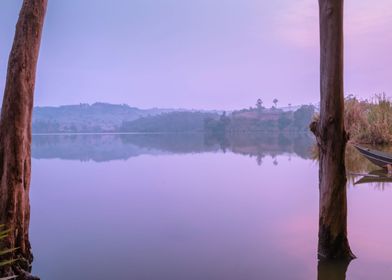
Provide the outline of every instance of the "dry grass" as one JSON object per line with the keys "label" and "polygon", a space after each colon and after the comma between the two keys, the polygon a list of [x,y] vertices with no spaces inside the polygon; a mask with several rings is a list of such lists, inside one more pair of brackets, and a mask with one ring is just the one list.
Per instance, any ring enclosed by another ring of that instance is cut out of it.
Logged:
{"label": "dry grass", "polygon": [[366,101],[361,101],[354,97],[345,98],[345,126],[350,135],[350,139],[355,142],[376,145],[392,144],[392,104],[390,99],[384,94],[379,94],[374,97],[372,101],[364,100]]}

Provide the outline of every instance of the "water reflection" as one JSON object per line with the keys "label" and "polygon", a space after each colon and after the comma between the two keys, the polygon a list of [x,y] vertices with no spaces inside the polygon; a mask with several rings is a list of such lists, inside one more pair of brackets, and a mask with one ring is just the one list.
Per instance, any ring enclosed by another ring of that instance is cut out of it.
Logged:
{"label": "water reflection", "polygon": [[349,172],[348,173],[350,179],[350,174],[367,173],[374,170],[378,169],[380,168],[376,166],[368,160],[363,157],[355,148],[355,147],[349,144],[348,143],[346,150],[346,167]]}
{"label": "water reflection", "polygon": [[355,182],[354,181],[354,185],[364,184],[368,184],[370,183],[378,185],[383,186],[387,183],[392,183],[392,174],[388,173],[387,171],[382,169],[377,169],[379,170],[374,170],[366,174],[360,174],[358,175],[363,177],[361,178]]}
{"label": "water reflection", "polygon": [[[187,134],[183,135],[84,135],[34,136],[33,149],[33,161],[31,239],[35,253],[34,272],[44,279],[172,279],[282,279],[303,280],[326,279],[353,279],[389,279],[392,252],[387,245],[392,234],[392,224],[388,222],[392,207],[392,191],[380,193],[362,184],[347,188],[349,213],[348,226],[350,241],[359,258],[352,262],[349,270],[345,264],[317,263],[316,257],[318,230],[318,166],[310,159],[309,148],[312,144],[312,138],[283,135],[234,135],[226,137]],[[351,159],[364,166],[366,161],[352,153]],[[361,166],[346,165],[361,174]]]}
{"label": "water reflection", "polygon": [[350,261],[319,261],[318,264],[318,275],[317,279],[320,280],[344,280],[346,279],[346,275],[347,269],[350,263]]}
{"label": "water reflection", "polygon": [[[314,254],[317,236],[316,225],[312,222],[317,216],[317,190],[314,186],[318,176],[313,163],[302,158],[309,158],[310,138],[297,136],[292,139],[288,136],[236,135],[222,139],[201,134],[189,134],[179,135],[167,134],[163,135],[88,135],[34,136],[33,143],[32,219],[31,235],[36,254],[34,269],[44,279],[227,279],[314,279],[316,275],[316,260]],[[262,159],[262,167],[256,165],[256,158]],[[278,166],[273,165],[274,158],[278,161]],[[289,188],[288,181],[296,181]],[[291,154],[292,162],[287,161]]]}
{"label": "water reflection", "polygon": [[[366,185],[371,186],[378,190],[385,190],[392,182],[392,175],[385,170],[375,165],[368,160],[359,153],[352,145],[348,145],[346,152],[346,162],[348,181],[352,186],[358,187],[362,185]],[[380,147],[376,147],[377,150],[391,152],[391,147],[382,146]]]}
{"label": "water reflection", "polygon": [[226,136],[218,136],[202,134],[105,134],[85,135],[81,134],[67,135],[33,135],[32,157],[38,159],[51,159],[55,158],[73,160],[100,162],[114,160],[126,160],[130,158],[146,154],[151,155],[174,154],[189,154],[209,152],[230,152],[254,158],[257,164],[261,165],[266,156],[271,157],[274,165],[279,165],[276,156],[284,154],[295,155],[305,159],[311,158],[310,149],[313,143],[312,137],[307,134],[286,135],[280,134],[254,134],[245,133]]}

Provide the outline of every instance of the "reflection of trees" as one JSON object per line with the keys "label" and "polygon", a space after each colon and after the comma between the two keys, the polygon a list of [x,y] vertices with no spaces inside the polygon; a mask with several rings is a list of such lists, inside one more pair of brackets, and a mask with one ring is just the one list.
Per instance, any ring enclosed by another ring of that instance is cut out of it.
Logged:
{"label": "reflection of trees", "polygon": [[[213,145],[217,143],[221,146],[223,146],[235,153],[252,156],[259,158],[267,156],[275,157],[281,154],[294,154],[302,158],[307,159],[311,159],[311,149],[313,142],[312,136],[308,134],[294,134],[272,133],[231,133],[233,134],[217,135],[206,134],[205,139],[205,143],[208,145]],[[257,158],[257,162],[261,161]]]}
{"label": "reflection of trees", "polygon": [[[347,173],[348,182],[352,185],[356,184],[363,183],[371,184],[375,189],[383,191],[392,182],[392,178],[388,175],[386,171],[381,169],[377,166],[372,163],[360,154],[352,145],[348,144],[346,148],[345,163],[346,163]],[[316,145],[313,145],[311,152],[312,159],[318,160],[318,149]],[[392,153],[392,147],[382,146],[374,148],[378,150]]]}
{"label": "reflection of trees", "polygon": [[258,166],[261,166],[262,162],[262,157],[263,159],[262,155],[258,154],[260,155],[257,155],[256,160]]}
{"label": "reflection of trees", "polygon": [[115,160],[125,160],[129,158],[147,154],[177,153],[181,154],[186,153],[195,153],[219,151],[219,144],[206,147],[204,143],[204,139],[202,134],[90,134],[72,135],[33,135],[32,154],[34,158],[59,158],[63,159],[87,161],[91,160],[96,162]]}
{"label": "reflection of trees", "polygon": [[[346,167],[348,171],[348,180],[350,184],[355,184],[361,176],[357,174],[367,174],[380,169],[380,168],[376,166],[362,156],[353,146],[349,144],[346,150]],[[377,189],[384,190],[387,183],[389,182],[385,181],[380,181],[378,182],[368,182]],[[390,148],[386,147],[377,147],[376,149],[390,152]],[[376,174],[382,176],[384,174]]]}
{"label": "reflection of trees", "polygon": [[390,183],[380,182],[376,183],[370,183],[374,188],[374,189],[379,191],[383,191],[388,188],[389,185],[390,187]]}
{"label": "reflection of trees", "polygon": [[122,159],[126,159],[144,154],[151,154],[174,153],[178,154],[226,151],[230,151],[234,153],[256,157],[257,164],[261,165],[264,157],[269,156],[274,158],[278,155],[283,154],[296,155],[306,159],[310,158],[310,148],[313,142],[312,138],[308,135],[258,134],[250,133],[246,133],[227,135],[211,135],[199,133],[191,133],[187,134],[102,134],[88,135],[84,134],[64,135],[34,135],[32,149],[34,158],[57,158],[86,161],[90,160],[97,161],[105,161]]}
{"label": "reflection of trees", "polygon": [[204,134],[200,133],[164,133],[160,134],[127,134],[119,135],[121,142],[125,145],[132,145],[149,150],[150,149],[158,150],[164,152],[174,153],[181,154],[191,153],[214,152],[219,151],[220,147],[223,151],[226,146],[216,143],[213,145],[206,145],[205,143]]}
{"label": "reflection of trees", "polygon": [[349,172],[354,173],[366,173],[379,168],[373,164],[368,160],[363,157],[352,145],[348,144],[346,150],[346,167]]}

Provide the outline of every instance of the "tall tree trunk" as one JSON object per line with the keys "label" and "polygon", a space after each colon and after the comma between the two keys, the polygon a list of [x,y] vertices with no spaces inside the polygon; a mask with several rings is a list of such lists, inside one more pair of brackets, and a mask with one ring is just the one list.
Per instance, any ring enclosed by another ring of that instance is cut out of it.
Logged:
{"label": "tall tree trunk", "polygon": [[316,137],[319,149],[320,158],[319,165],[319,189],[320,193],[319,216],[319,234],[318,255],[320,259],[350,259],[354,258],[349,246],[347,235],[347,208],[346,185],[345,154],[345,150],[348,137],[345,131],[343,115],[344,111],[343,74],[343,0],[319,0],[320,24],[320,68],[321,72],[320,83],[320,120],[312,123],[311,128]]}
{"label": "tall tree trunk", "polygon": [[47,4],[47,0],[24,0],[16,27],[13,45],[9,58],[5,90],[3,100],[0,123],[0,223],[12,230],[3,244],[9,248],[18,248],[12,255],[19,260],[5,270],[4,275],[10,275],[14,273],[20,275],[31,270],[32,255],[29,240],[29,224],[30,216],[29,193],[31,169],[31,126],[36,70],[42,31]]}

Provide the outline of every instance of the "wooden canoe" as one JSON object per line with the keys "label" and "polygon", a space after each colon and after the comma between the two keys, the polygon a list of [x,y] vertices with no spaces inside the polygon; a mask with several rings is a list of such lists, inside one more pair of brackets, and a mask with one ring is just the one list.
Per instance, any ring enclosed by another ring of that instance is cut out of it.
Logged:
{"label": "wooden canoe", "polygon": [[353,146],[366,158],[374,164],[380,167],[384,168],[388,168],[388,165],[392,166],[392,154],[390,153],[374,150],[356,145]]}

